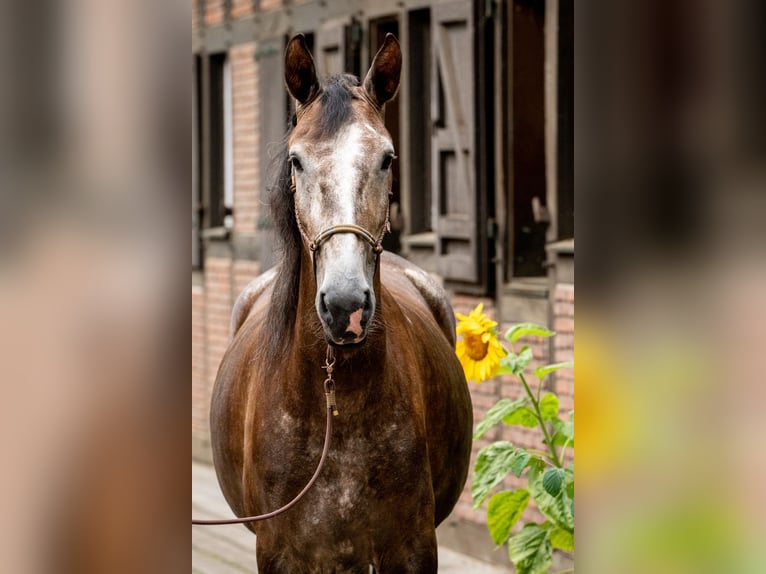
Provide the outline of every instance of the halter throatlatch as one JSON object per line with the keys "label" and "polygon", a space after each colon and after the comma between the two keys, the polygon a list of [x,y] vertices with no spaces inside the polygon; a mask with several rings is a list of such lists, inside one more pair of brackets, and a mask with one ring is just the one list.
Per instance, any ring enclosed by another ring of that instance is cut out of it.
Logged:
{"label": "halter throatlatch", "polygon": [[[373,235],[367,230],[360,226],[353,224],[341,224],[329,227],[320,232],[313,240],[310,239],[303,225],[296,205],[294,205],[296,221],[300,232],[307,244],[309,249],[313,254],[320,248],[322,244],[335,234],[344,233],[353,233],[369,244],[375,254],[379,254],[383,251],[382,242],[383,238],[390,230],[390,203],[387,207],[386,219],[377,237]],[[294,196],[296,192],[295,175],[291,175],[291,192]]]}

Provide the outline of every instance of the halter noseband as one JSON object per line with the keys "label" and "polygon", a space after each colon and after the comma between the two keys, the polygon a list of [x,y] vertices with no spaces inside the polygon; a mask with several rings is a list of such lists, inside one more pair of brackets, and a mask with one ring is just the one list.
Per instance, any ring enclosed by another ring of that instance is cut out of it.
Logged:
{"label": "halter noseband", "polygon": [[[320,248],[322,244],[335,234],[344,233],[353,233],[369,244],[376,255],[383,251],[382,242],[383,238],[390,230],[390,203],[387,209],[386,218],[379,234],[376,238],[369,231],[360,226],[353,224],[340,224],[329,227],[318,233],[312,241],[308,236],[302,223],[297,206],[298,205],[294,203],[296,221],[300,232],[307,244],[309,249],[313,254]],[[291,192],[294,196],[296,192],[295,176],[291,175]]]}

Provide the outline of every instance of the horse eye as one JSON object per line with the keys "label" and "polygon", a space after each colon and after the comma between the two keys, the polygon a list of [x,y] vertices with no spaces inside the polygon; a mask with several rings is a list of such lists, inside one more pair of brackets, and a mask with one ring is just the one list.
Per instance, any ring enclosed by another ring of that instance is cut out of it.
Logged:
{"label": "horse eye", "polygon": [[301,171],[304,169],[303,168],[299,160],[296,156],[290,156],[289,159],[293,168],[297,171]]}
{"label": "horse eye", "polygon": [[392,162],[395,157],[393,154],[387,154],[384,158],[380,169],[384,171],[387,170],[391,167]]}

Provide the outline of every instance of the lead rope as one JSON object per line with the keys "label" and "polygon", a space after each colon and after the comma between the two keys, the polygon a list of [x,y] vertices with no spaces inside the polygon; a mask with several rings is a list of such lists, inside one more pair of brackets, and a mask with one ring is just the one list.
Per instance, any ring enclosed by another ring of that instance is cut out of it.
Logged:
{"label": "lead rope", "polygon": [[253,522],[269,519],[284,513],[297,503],[306,494],[316,481],[325,463],[329,448],[332,429],[332,422],[333,416],[338,416],[338,412],[335,397],[335,385],[332,375],[335,363],[334,349],[328,345],[325,364],[322,368],[328,372],[323,384],[325,393],[327,414],[326,419],[326,429],[323,450],[317,467],[312,477],[303,489],[289,502],[280,508],[269,513],[260,515],[232,519],[206,520],[192,519],[192,525],[216,525],[237,524]]}

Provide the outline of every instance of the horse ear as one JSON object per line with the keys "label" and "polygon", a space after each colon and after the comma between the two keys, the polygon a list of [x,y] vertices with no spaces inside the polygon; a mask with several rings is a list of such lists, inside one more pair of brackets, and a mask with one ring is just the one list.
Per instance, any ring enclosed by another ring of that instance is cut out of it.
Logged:
{"label": "horse ear", "polygon": [[380,109],[389,100],[395,96],[399,86],[402,61],[402,56],[399,43],[393,34],[387,33],[383,44],[375,56],[363,84],[366,92]]}
{"label": "horse ear", "polygon": [[288,43],[285,54],[285,80],[287,88],[291,95],[302,105],[315,96],[319,89],[319,85],[317,77],[315,64],[312,56],[306,45],[304,34],[297,34]]}

